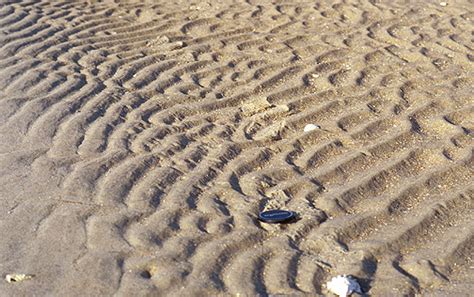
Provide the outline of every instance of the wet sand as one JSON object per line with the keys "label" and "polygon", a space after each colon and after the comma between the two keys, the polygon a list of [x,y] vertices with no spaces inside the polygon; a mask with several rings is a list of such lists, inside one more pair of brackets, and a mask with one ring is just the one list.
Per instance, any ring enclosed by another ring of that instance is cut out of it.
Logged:
{"label": "wet sand", "polygon": [[[254,295],[329,296],[324,283],[337,274],[353,274],[369,296],[469,296],[474,290],[474,178],[473,1],[291,1],[222,1],[164,1],[1,1],[0,12],[0,274],[23,273],[35,276],[19,283],[0,282],[1,296],[195,296]],[[266,224],[257,220],[260,210],[283,209],[297,212],[298,220],[290,224]],[[303,132],[307,124],[316,125],[312,131]]]}

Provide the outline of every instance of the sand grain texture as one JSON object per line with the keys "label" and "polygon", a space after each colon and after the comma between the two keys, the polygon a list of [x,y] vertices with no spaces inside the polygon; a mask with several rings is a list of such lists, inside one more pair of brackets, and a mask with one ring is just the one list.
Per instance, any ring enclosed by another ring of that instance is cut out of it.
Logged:
{"label": "sand grain texture", "polygon": [[[473,131],[474,127],[473,1],[447,1],[447,6],[435,1],[195,1],[7,1],[0,2],[0,273],[27,273],[36,277],[20,283],[0,282],[1,296],[117,296],[306,295],[328,295],[324,284],[336,274],[351,274],[358,279],[364,292],[374,296],[467,296],[474,291]],[[257,212],[276,207],[296,211],[301,219],[285,226],[259,223]],[[321,127],[304,134],[306,124]]]}

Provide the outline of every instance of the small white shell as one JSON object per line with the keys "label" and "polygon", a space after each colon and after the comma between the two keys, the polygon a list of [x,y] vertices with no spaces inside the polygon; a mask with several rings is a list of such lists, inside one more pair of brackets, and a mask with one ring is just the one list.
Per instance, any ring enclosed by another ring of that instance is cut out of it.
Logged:
{"label": "small white shell", "polygon": [[304,132],[307,132],[312,131],[318,129],[320,129],[320,126],[313,124],[307,124],[304,128]]}
{"label": "small white shell", "polygon": [[350,295],[355,292],[355,293],[362,294],[360,286],[356,280],[350,276],[343,275],[339,275],[337,276],[332,278],[326,285],[329,291],[339,296],[340,297],[345,297]]}

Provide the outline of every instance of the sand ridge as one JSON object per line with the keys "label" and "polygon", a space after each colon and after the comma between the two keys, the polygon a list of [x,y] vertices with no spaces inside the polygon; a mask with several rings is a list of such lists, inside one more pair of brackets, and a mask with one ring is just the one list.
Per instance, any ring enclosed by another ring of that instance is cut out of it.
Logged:
{"label": "sand ridge", "polygon": [[[8,296],[104,296],[307,295],[328,295],[324,285],[332,276],[343,273],[357,276],[364,292],[374,296],[412,296],[418,294],[467,296],[473,289],[473,135],[474,123],[472,22],[474,15],[471,1],[449,1],[445,7],[436,1],[223,1],[214,2],[162,1],[7,1],[0,4],[0,232],[0,273],[33,273],[33,279],[16,284],[0,283],[0,292]],[[256,220],[259,211],[276,208],[297,211],[300,220],[288,225],[267,225]],[[306,124],[315,124],[321,128],[304,133]]]}

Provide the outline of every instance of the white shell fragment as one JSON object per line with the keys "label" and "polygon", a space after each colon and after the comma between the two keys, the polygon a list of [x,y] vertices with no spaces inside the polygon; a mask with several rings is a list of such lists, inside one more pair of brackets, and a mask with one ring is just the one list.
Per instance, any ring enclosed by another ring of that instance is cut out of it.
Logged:
{"label": "white shell fragment", "polygon": [[304,132],[307,132],[312,131],[318,129],[320,129],[320,126],[313,124],[307,124],[304,128]]}
{"label": "white shell fragment", "polygon": [[8,274],[5,276],[5,280],[10,283],[17,282],[19,282],[30,279],[34,276],[33,275],[23,274]]}
{"label": "white shell fragment", "polygon": [[353,277],[345,275],[339,275],[337,276],[332,278],[327,284],[327,289],[331,292],[339,296],[340,297],[345,297],[350,295],[353,293],[363,294],[362,293],[360,286],[357,281]]}

